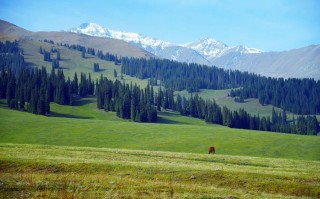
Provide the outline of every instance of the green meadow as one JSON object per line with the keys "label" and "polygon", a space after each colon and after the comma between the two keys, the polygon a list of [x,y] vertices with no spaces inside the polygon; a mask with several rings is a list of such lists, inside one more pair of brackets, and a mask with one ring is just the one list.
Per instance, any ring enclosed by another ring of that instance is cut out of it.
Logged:
{"label": "green meadow", "polygon": [[222,126],[207,124],[201,120],[183,116],[168,111],[159,113],[159,123],[150,124],[146,123],[137,123],[126,120],[122,120],[116,117],[115,113],[97,110],[94,98],[85,98],[78,101],[76,106],[62,106],[52,103],[51,109],[52,113],[50,116],[45,116],[35,115],[28,113],[6,109],[3,100],[0,108],[1,124],[0,142],[5,143],[37,144],[70,146],[79,146],[109,148],[136,149],[158,151],[185,152],[206,154],[210,146],[215,146],[218,154],[251,156],[309,160],[320,160],[320,137],[314,136],[305,136],[265,132],[227,128]]}

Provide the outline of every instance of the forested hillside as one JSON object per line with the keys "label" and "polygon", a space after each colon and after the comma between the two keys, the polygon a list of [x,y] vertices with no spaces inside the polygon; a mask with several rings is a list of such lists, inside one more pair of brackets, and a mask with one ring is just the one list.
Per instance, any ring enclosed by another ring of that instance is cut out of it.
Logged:
{"label": "forested hillside", "polygon": [[[45,115],[50,114],[50,102],[55,102],[62,105],[72,105],[77,98],[95,95],[97,99],[97,109],[116,112],[118,117],[138,122],[157,122],[157,111],[168,110],[176,111],[183,115],[202,119],[209,123],[218,124],[234,128],[282,132],[296,134],[316,135],[319,130],[319,125],[315,116],[298,116],[291,121],[287,120],[286,109],[299,106],[297,113],[311,112],[316,113],[319,100],[318,96],[319,82],[309,79],[300,80],[296,79],[283,80],[263,77],[252,74],[235,71],[231,71],[194,64],[183,64],[167,60],[149,59],[119,58],[114,55],[100,51],[79,45],[57,44],[62,47],[82,52],[79,56],[85,59],[87,55],[96,56],[103,60],[112,61],[117,65],[121,64],[120,80],[113,81],[101,75],[99,80],[93,81],[89,72],[88,76],[81,72],[79,82],[76,71],[72,80],[65,76],[59,65],[62,56],[59,49],[53,48],[48,51],[40,46],[38,53],[42,55],[44,61],[52,63],[51,73],[49,75],[44,67],[40,69],[27,67],[23,57],[23,49],[19,48],[17,42],[1,43],[1,55],[4,63],[1,67],[0,82],[1,87],[0,94],[1,98],[5,98],[10,108],[28,111],[32,113]],[[237,88],[242,87],[241,89],[231,90],[230,96],[240,96],[236,100],[240,102],[249,97],[259,98],[260,104],[269,104],[285,106],[282,113],[273,110],[272,117],[268,117],[248,114],[244,109],[232,111],[227,107],[221,107],[211,100],[204,100],[197,95],[188,98],[178,95],[174,96],[174,91],[185,89],[191,92],[204,88],[215,89]],[[149,78],[149,83],[144,89],[135,84],[125,84],[122,73],[144,79]],[[99,63],[93,63],[93,72],[100,72]],[[297,92],[293,93],[294,88],[304,89],[302,93]],[[275,95],[284,89],[288,92],[281,92],[281,96]],[[54,44],[50,39],[43,42]],[[283,103],[289,100],[293,100],[293,103]],[[114,69],[114,77],[119,76]],[[154,90],[153,86],[158,86],[159,90]],[[274,103],[280,101],[280,105]],[[309,101],[313,103],[305,103]]]}
{"label": "forested hillside", "polygon": [[320,81],[316,81],[312,79],[289,79],[264,77],[251,73],[237,71],[227,70],[195,64],[187,64],[168,60],[152,59],[148,59],[122,58],[122,73],[137,77],[142,79],[149,78],[157,80],[161,80],[162,84],[167,88],[171,88],[175,90],[181,90],[185,89],[191,92],[195,92],[201,89],[218,89],[237,88],[242,87],[241,91],[233,92],[231,96],[238,96],[242,98],[258,98],[261,104],[271,104],[275,106],[297,114],[320,114]]}

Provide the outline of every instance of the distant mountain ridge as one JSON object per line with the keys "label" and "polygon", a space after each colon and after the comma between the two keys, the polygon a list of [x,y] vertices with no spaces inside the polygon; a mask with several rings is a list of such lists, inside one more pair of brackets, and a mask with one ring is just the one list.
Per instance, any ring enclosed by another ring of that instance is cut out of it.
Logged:
{"label": "distant mountain ridge", "polygon": [[[266,76],[289,78],[313,78],[320,81],[320,45],[314,45],[282,52],[263,52],[257,49],[241,46],[229,47],[224,43],[214,39],[206,38],[193,42],[179,45],[155,39],[135,33],[129,33],[117,31],[112,31],[99,26],[87,26],[90,24],[84,24],[78,28],[72,29],[72,32],[68,31],[59,31],[33,32],[20,27],[0,19],[0,41],[26,39],[41,40],[48,39],[60,43],[77,44],[92,48],[120,56],[127,57],[141,57],[145,58],[156,57],[165,58],[182,62],[204,64],[210,66],[214,65],[221,68],[228,69],[252,72]],[[85,30],[87,34],[78,34]],[[92,36],[88,36],[89,32]]]}
{"label": "distant mountain ridge", "polygon": [[249,48],[242,46],[229,47],[225,44],[221,42],[211,38],[205,38],[198,41],[193,42],[185,44],[176,44],[156,39],[136,33],[118,31],[109,29],[106,28],[94,23],[83,23],[78,27],[69,29],[70,32],[80,33],[93,36],[113,38],[114,39],[119,39],[127,42],[142,48],[149,52],[154,54],[162,58],[171,59],[176,61],[185,62],[189,63],[194,62],[202,64],[212,65],[209,61],[222,56],[226,53],[236,52],[246,54],[257,53],[261,53],[262,51],[257,49]]}
{"label": "distant mountain ridge", "polygon": [[184,44],[176,44],[159,40],[154,38],[135,33],[117,31],[105,28],[95,23],[85,23],[76,28],[72,28],[67,31],[101,37],[112,38],[122,40],[141,48],[159,57],[173,60],[181,62],[205,64],[210,66],[214,65],[221,68],[228,69],[252,72],[267,76],[289,78],[309,78],[320,79],[320,45],[314,45],[302,48],[280,52],[264,52],[258,49],[246,47],[242,45],[231,47],[222,42],[212,38],[205,38],[192,42]]}
{"label": "distant mountain ridge", "polygon": [[77,44],[88,47],[94,48],[97,50],[101,50],[105,53],[110,53],[118,56],[135,57],[143,57],[145,58],[154,57],[154,55],[138,47],[131,45],[124,41],[116,39],[101,37],[95,37],[87,35],[81,34],[83,35],[70,32],[60,31],[46,31],[34,32],[26,30],[9,22],[0,19],[0,40],[4,41],[7,40],[18,40],[22,39],[42,40],[46,39],[48,40],[52,40],[55,42],[70,44]]}

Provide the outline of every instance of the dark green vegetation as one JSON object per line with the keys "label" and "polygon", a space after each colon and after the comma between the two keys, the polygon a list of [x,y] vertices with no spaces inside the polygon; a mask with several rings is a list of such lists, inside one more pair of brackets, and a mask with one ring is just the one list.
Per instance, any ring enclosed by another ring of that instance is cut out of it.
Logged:
{"label": "dark green vegetation", "polygon": [[319,170],[320,162],[245,157],[224,155],[207,155],[165,152],[157,152],[116,149],[106,149],[75,147],[64,147],[37,145],[0,144],[0,154],[1,184],[0,189],[1,195],[5,197],[50,198],[217,198],[225,198],[229,197],[238,198],[284,198],[301,197],[318,198],[320,194],[319,186],[320,182]]}
{"label": "dark green vegetation", "polygon": [[[96,88],[97,104],[98,108],[108,111],[116,111],[118,116],[122,118],[140,122],[157,122],[157,116],[156,105],[159,112],[162,108],[178,111],[181,115],[185,115],[203,119],[209,123],[224,125],[233,128],[237,128],[257,130],[283,132],[295,134],[303,134],[316,135],[319,130],[319,125],[316,117],[298,117],[297,122],[287,122],[286,111],[279,115],[273,110],[271,119],[267,117],[252,116],[242,109],[238,111],[231,111],[226,107],[220,108],[215,101],[203,100],[196,95],[188,100],[178,94],[175,101],[174,90],[166,88],[163,92],[160,85],[159,93],[154,93],[153,88],[148,85],[145,91],[136,86],[122,85],[119,81],[113,82],[101,76],[99,81],[96,82]],[[94,94],[94,84],[89,73],[88,81],[85,74],[81,73],[81,80],[79,84],[76,72],[72,83],[69,77],[66,82],[63,72],[59,70],[57,75],[55,75],[55,68],[59,68],[60,53],[58,49],[51,47],[51,53],[56,53],[56,60],[51,59],[51,54],[40,46],[39,53],[44,55],[44,61],[48,62],[52,61],[52,70],[49,78],[44,67],[42,70],[27,69],[23,68],[24,64],[23,60],[17,64],[12,66],[5,64],[2,68],[0,79],[0,96],[7,99],[8,106],[15,109],[26,110],[30,112],[44,115],[50,113],[50,108],[49,103],[53,101],[59,104],[67,105],[72,105],[74,100],[74,96],[78,96],[83,97]],[[1,44],[2,54],[14,54],[21,57],[23,50],[19,48],[17,42]],[[85,53],[95,56],[95,50],[78,45],[58,44],[61,46],[81,52],[81,57],[85,59]],[[119,61],[117,57],[98,51],[99,58],[105,60],[114,61],[116,65]],[[14,63],[15,58],[11,56],[3,57],[6,62]],[[122,58],[122,69],[124,69],[126,59]],[[95,71],[99,67],[98,63],[94,63]],[[12,75],[12,67],[18,75]],[[243,97],[235,101],[244,102]],[[45,40],[46,43],[54,44],[54,42]],[[113,77],[117,76],[115,69]],[[235,95],[232,89],[230,94]],[[15,76],[18,76],[18,80],[15,80]],[[149,82],[156,83],[154,80]]]}
{"label": "dark green vegetation", "polygon": [[244,87],[236,92],[231,92],[231,95],[238,96],[242,99],[253,98],[258,98],[261,104],[271,104],[296,114],[320,114],[320,81],[316,81],[312,79],[291,79],[285,80],[281,78],[269,78],[245,72],[227,70],[195,64],[180,63],[175,61],[155,59],[154,58],[148,59],[122,58],[122,72],[129,75],[137,77],[141,79],[149,78],[161,80],[164,86],[176,90],[182,90],[186,89],[190,92],[194,92],[200,89],[223,89]]}
{"label": "dark green vegetation", "polygon": [[137,85],[131,86],[123,84],[119,81],[114,82],[105,78],[101,77],[98,82],[97,80],[96,87],[97,107],[106,111],[110,111],[117,112],[117,116],[121,118],[128,119],[137,122],[157,122],[157,111],[155,107],[154,100],[154,93],[153,88],[148,85],[145,90],[141,89]]}

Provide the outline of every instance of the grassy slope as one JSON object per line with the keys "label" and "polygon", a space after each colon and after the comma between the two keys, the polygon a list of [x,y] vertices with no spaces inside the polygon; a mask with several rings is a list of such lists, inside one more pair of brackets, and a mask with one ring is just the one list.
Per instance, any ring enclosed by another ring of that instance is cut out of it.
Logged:
{"label": "grassy slope", "polygon": [[83,99],[78,102],[82,106],[69,107],[52,104],[51,108],[53,112],[52,117],[48,117],[0,108],[1,123],[0,142],[5,143],[18,143],[39,144],[98,147],[151,150],[162,151],[185,152],[199,153],[206,154],[209,146],[216,146],[218,154],[240,155],[251,156],[285,158],[311,160],[320,160],[320,137],[310,136],[304,136],[244,130],[232,129],[220,126],[205,124],[203,121],[187,117],[177,116],[176,114],[168,112],[160,113],[160,121],[165,123],[154,124],[136,123],[118,119],[114,113],[108,113],[101,111],[95,109],[95,103],[93,99],[88,99]]}
{"label": "grassy slope", "polygon": [[[20,47],[24,49],[24,54],[25,60],[29,65],[34,66],[42,66],[46,67],[47,71],[51,72],[52,67],[52,63],[50,62],[43,61],[43,55],[39,53],[40,46],[48,51],[53,47],[59,49],[61,57],[60,68],[63,69],[65,76],[73,79],[75,71],[77,72],[79,81],[80,81],[80,73],[82,72],[88,74],[90,73],[93,80],[100,78],[101,74],[105,77],[110,79],[115,80],[114,75],[114,71],[115,69],[120,77],[121,70],[121,66],[116,66],[113,62],[105,61],[93,56],[86,54],[86,58],[81,58],[81,52],[74,50],[69,49],[65,47],[61,46],[54,45],[44,42],[29,40],[24,40],[19,42]],[[149,80],[142,80],[128,76],[124,75],[124,79],[126,83],[132,82],[142,86],[146,86]],[[99,63],[100,68],[100,72],[93,72],[93,63]],[[56,58],[56,53],[51,53],[51,58],[54,59]]]}
{"label": "grassy slope", "polygon": [[[209,100],[215,99],[215,100],[221,107],[224,106],[228,107],[231,110],[238,110],[241,108],[245,109],[246,111],[252,115],[256,115],[258,114],[261,116],[266,116],[264,117],[270,116],[271,118],[273,105],[268,105],[262,106],[258,101],[258,99],[247,99],[246,98],[245,103],[238,103],[234,102],[234,98],[228,96],[228,92],[229,93],[231,89],[221,90],[213,90],[203,89],[197,94],[204,99],[211,99]],[[181,91],[175,93],[180,93],[180,95],[187,97],[191,96],[190,95],[187,91]],[[294,114],[289,112],[287,112],[288,121],[292,119]],[[276,111],[281,112],[282,112],[282,109],[275,107],[274,107]],[[320,121],[320,115],[317,115],[318,120]],[[295,118],[297,117],[295,114]]]}
{"label": "grassy slope", "polygon": [[1,182],[0,191],[4,197],[49,198],[211,198],[215,197],[266,198],[320,197],[320,172],[319,174],[320,162],[245,157],[224,155],[210,155],[179,153],[142,151],[71,147],[64,147],[37,145],[24,145],[0,144],[0,176]]}

